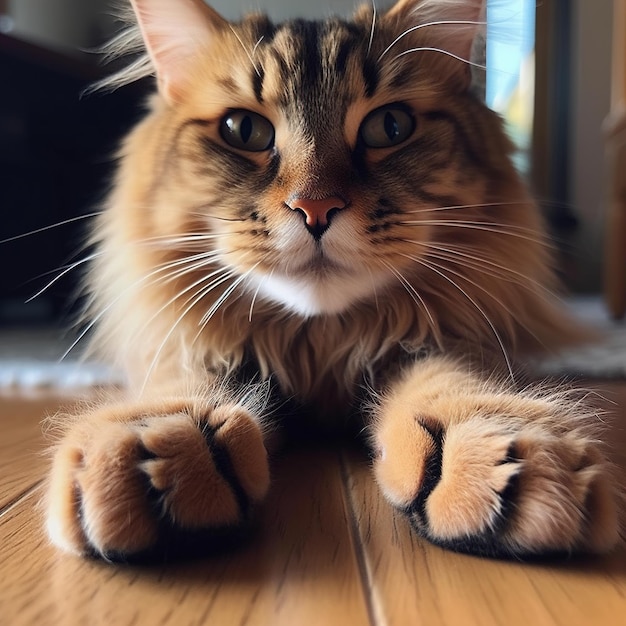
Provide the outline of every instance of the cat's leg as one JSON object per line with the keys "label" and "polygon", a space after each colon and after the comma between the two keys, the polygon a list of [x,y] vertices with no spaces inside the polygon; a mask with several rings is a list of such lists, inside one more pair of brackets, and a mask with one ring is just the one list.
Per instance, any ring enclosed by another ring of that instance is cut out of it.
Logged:
{"label": "cat's leg", "polygon": [[439,357],[418,362],[377,402],[372,429],[375,477],[386,497],[407,515],[418,532],[435,543],[460,551],[493,556],[524,556],[557,552],[585,551],[600,552],[615,546],[619,533],[615,490],[606,461],[595,439],[595,417],[566,393],[533,391],[517,393],[504,385],[484,380],[458,363]]}
{"label": "cat's leg", "polygon": [[152,548],[165,536],[197,531],[219,531],[241,525],[246,520],[253,505],[263,499],[269,487],[268,457],[258,414],[240,404],[216,402],[204,394],[167,398],[162,400],[105,405],[60,422],[64,432],[55,448],[46,501],[47,527],[50,538],[59,547],[78,554],[94,554],[110,558],[122,558]]}

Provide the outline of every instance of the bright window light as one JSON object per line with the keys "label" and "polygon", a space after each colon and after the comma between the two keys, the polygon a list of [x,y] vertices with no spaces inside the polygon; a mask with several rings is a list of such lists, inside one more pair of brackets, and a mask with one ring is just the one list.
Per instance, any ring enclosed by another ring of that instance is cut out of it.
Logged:
{"label": "bright window light", "polygon": [[486,103],[505,118],[507,130],[518,148],[515,158],[516,165],[522,173],[528,174],[530,167],[530,153],[532,134],[534,99],[534,72],[535,16],[536,0],[488,0],[487,13],[486,62],[487,66],[486,87]]}

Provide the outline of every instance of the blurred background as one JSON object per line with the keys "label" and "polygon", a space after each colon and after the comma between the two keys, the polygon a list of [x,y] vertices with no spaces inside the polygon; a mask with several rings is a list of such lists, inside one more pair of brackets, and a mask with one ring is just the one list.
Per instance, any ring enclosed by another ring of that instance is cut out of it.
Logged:
{"label": "blurred background", "polygon": [[[81,272],[70,270],[33,301],[27,300],[78,257],[88,219],[78,219],[98,209],[112,171],[112,156],[119,139],[140,114],[140,103],[149,85],[133,85],[112,93],[81,97],[82,90],[107,72],[93,50],[115,32],[114,0],[0,0],[0,268],[0,327],[66,324],[72,313],[71,297]],[[602,289],[602,270],[607,204],[607,170],[602,125],[610,110],[613,0],[500,0],[489,5],[486,53],[487,76],[482,87],[488,104],[503,114],[519,148],[517,165],[530,181],[543,208],[561,252],[560,269],[570,290],[597,295]],[[276,19],[296,16],[319,17],[329,14],[349,15],[358,3],[353,0],[217,0],[211,4],[226,17],[235,19],[246,9],[262,9]],[[23,237],[19,235],[72,219],[64,225]],[[377,2],[379,9],[393,2]]]}

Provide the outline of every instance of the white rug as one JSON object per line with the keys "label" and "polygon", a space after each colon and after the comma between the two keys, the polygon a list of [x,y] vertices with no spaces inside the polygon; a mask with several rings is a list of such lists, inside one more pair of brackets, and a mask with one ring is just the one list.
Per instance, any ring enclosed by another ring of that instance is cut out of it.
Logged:
{"label": "white rug", "polygon": [[68,393],[92,387],[116,385],[124,385],[123,376],[104,364],[91,361],[83,361],[80,346],[73,350],[63,359],[64,354],[72,344],[73,338],[65,337],[57,329],[13,329],[0,332],[0,392],[17,391],[43,391],[47,389]]}
{"label": "white rug", "polygon": [[548,373],[570,375],[591,378],[614,379],[621,379],[626,378],[626,319],[619,321],[614,321],[610,319],[602,300],[597,297],[577,297],[569,300],[568,305],[571,309],[573,315],[588,325],[597,329],[601,337],[600,341],[570,349],[545,360],[541,364],[541,368]]}
{"label": "white rug", "polygon": [[[61,392],[70,392],[96,386],[123,385],[124,381],[122,375],[103,364],[89,361],[82,362],[80,346],[73,350],[60,362],[61,357],[72,344],[72,338],[61,336],[58,330],[23,329],[0,331],[0,392],[19,390],[32,391],[51,389]],[[541,361],[537,366],[542,374],[607,379],[626,379],[626,323],[614,323],[609,320],[599,298],[579,298],[571,302],[572,310],[576,316],[596,327],[602,332],[605,338],[603,342],[578,347]]]}

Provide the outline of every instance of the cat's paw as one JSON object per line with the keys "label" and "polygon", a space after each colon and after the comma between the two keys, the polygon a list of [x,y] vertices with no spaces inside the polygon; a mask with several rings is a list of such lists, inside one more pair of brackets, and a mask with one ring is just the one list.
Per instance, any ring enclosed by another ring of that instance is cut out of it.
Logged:
{"label": "cat's paw", "polygon": [[204,416],[184,409],[166,414],[124,414],[123,410],[102,411],[76,423],[56,449],[50,479],[47,503],[47,527],[50,538],[59,547],[78,554],[94,554],[106,557],[123,557],[139,553],[153,547],[164,533],[195,531],[236,527],[246,520],[251,506],[263,499],[270,485],[267,455],[260,428],[246,409],[232,405],[209,409]]}
{"label": "cat's paw", "polygon": [[400,430],[392,424],[378,433],[374,468],[378,483],[389,500],[406,514],[418,532],[435,543],[455,550],[490,556],[526,556],[559,552],[585,551],[602,552],[614,547],[619,534],[615,494],[605,461],[596,444],[578,434],[555,436],[541,426],[530,424],[509,424],[476,418],[444,428],[437,420],[417,415],[411,427]]}

